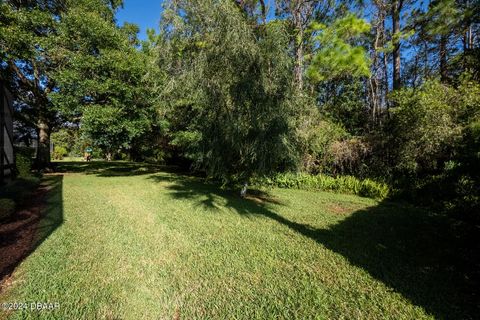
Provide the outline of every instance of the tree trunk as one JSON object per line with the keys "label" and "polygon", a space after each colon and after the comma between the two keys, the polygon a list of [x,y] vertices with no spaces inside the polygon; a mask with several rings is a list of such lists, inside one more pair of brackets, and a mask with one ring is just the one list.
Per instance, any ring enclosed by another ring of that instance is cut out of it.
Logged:
{"label": "tree trunk", "polygon": [[469,25],[468,30],[468,49],[472,49],[473,47],[473,40],[472,27],[473,26]]}
{"label": "tree trunk", "polygon": [[377,2],[375,2],[377,10],[375,17],[374,23],[373,23],[375,35],[372,46],[373,46],[371,53],[371,60],[372,74],[369,79],[370,95],[370,99],[372,115],[372,123],[375,127],[377,119],[377,115],[380,113],[380,109],[382,104],[381,98],[382,92],[381,93],[382,87],[381,86],[383,74],[381,74],[382,68],[380,58],[379,51],[383,46],[382,42],[384,29],[383,27],[384,23],[384,15],[382,6]]}
{"label": "tree trunk", "polygon": [[446,82],[448,78],[447,73],[447,36],[443,34],[440,38],[439,49],[440,70],[441,83],[442,82]]}
{"label": "tree trunk", "polygon": [[303,40],[304,34],[303,27],[300,21],[301,20],[300,13],[298,13],[299,16],[295,18],[297,26],[296,26],[298,33],[297,37],[295,40],[295,67],[294,72],[295,82],[296,86],[299,91],[303,90],[303,72],[304,50],[304,45]]}
{"label": "tree trunk", "polygon": [[51,162],[50,153],[50,128],[48,122],[42,117],[40,117],[37,123],[38,135],[38,145],[36,159],[36,165],[38,169],[48,168]]}
{"label": "tree trunk", "polygon": [[424,42],[423,49],[424,54],[423,55],[423,76],[424,78],[428,78],[430,75],[428,63],[429,61],[429,57],[428,46],[427,42]]}
{"label": "tree trunk", "polygon": [[401,69],[400,42],[400,13],[402,5],[402,0],[395,0],[392,4],[392,24],[393,28],[392,32],[393,46],[393,89],[395,90],[401,88],[401,72],[400,67]]}
{"label": "tree trunk", "polygon": [[[382,81],[384,95],[383,93],[383,103],[385,104],[386,108],[387,117],[389,117],[389,114],[390,104],[387,98],[389,93],[388,68],[388,55],[385,51],[382,53],[383,63],[382,67],[383,71],[383,83]],[[387,40],[385,24],[385,18],[387,14],[385,10],[382,23],[382,47],[385,47]]]}

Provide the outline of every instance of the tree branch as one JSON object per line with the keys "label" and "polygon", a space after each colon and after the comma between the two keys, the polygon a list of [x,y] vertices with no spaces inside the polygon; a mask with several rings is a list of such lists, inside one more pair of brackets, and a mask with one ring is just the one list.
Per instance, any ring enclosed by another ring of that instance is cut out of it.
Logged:
{"label": "tree branch", "polygon": [[15,74],[17,76],[24,86],[28,86],[29,88],[33,90],[34,89],[34,85],[32,81],[25,77],[16,64],[11,60],[9,60],[8,63],[9,68],[11,72]]}

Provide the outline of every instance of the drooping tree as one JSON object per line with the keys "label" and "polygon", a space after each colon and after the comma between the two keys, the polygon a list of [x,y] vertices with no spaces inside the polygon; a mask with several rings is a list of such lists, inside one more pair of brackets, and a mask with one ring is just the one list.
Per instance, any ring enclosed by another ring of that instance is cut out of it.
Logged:
{"label": "drooping tree", "polygon": [[192,158],[197,168],[205,170],[208,176],[221,179],[225,182],[247,182],[251,177],[274,171],[293,162],[289,139],[294,105],[290,75],[292,63],[287,51],[289,40],[282,22],[265,23],[260,28],[253,26],[231,1],[209,1],[191,0],[187,1],[172,1],[165,11],[163,22],[163,48],[168,47],[164,61],[168,61],[170,80],[163,93],[169,111],[166,118],[173,124],[182,118],[183,125],[171,133],[172,143],[182,146]]}

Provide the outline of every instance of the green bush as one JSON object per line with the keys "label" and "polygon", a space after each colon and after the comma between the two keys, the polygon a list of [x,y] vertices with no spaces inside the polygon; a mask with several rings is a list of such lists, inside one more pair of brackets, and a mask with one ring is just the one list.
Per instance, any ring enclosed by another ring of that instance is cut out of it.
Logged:
{"label": "green bush", "polygon": [[341,193],[352,194],[381,200],[387,198],[391,189],[386,184],[380,183],[369,179],[361,180],[351,176],[342,176],[334,177],[321,174],[317,175],[313,175],[301,173],[282,173],[271,177],[259,179],[253,182],[254,185],[272,187],[300,189],[330,191]]}
{"label": "green bush", "polygon": [[0,221],[5,219],[11,216],[15,211],[15,202],[11,199],[1,198],[0,201]]}
{"label": "green bush", "polygon": [[32,172],[31,172],[33,164],[33,160],[34,150],[35,149],[24,147],[20,148],[16,148],[15,150],[16,158],[16,168],[18,177],[30,177],[32,176]]}
{"label": "green bush", "polygon": [[63,159],[67,154],[68,156],[68,152],[65,147],[59,146],[55,146],[54,149],[52,156],[53,159],[56,160],[63,160]]}
{"label": "green bush", "polygon": [[423,206],[432,207],[437,211],[451,214],[456,217],[466,220],[474,219],[478,223],[480,216],[480,85],[464,78],[457,88],[436,82],[427,82],[418,90],[403,89],[402,92],[397,92],[395,97],[397,105],[392,111],[393,129],[391,134],[395,139],[391,140],[389,153],[392,160],[392,166],[397,170],[392,183],[398,191],[395,197]]}
{"label": "green bush", "polygon": [[306,106],[304,112],[299,116],[298,123],[298,128],[295,133],[295,137],[298,149],[301,155],[299,165],[302,171],[312,174],[323,173],[333,173],[333,156],[329,150],[333,143],[349,138],[349,135],[343,127],[322,116],[316,107],[312,108]]}
{"label": "green bush", "polygon": [[395,106],[391,111],[391,121],[387,135],[391,135],[390,148],[391,157],[395,160],[393,165],[400,173],[407,174],[439,173],[443,167],[443,163],[456,155],[455,150],[462,142],[465,131],[469,126],[480,114],[480,85],[476,84],[464,79],[457,88],[435,81],[427,81],[419,88],[405,88],[395,92],[392,96]]}

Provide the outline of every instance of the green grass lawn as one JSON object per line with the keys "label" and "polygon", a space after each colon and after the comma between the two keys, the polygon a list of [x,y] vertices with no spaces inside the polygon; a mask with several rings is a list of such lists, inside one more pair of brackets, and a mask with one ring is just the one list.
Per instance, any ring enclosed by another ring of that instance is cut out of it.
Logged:
{"label": "green grass lawn", "polygon": [[475,283],[471,275],[471,257],[461,249],[464,240],[445,218],[405,206],[353,196],[296,190],[276,189],[244,199],[217,186],[203,183],[201,179],[180,175],[170,170],[127,163],[80,162],[59,164],[67,173],[62,176],[46,177],[44,183],[51,186],[45,217],[41,225],[41,243],[17,268],[8,287],[0,296],[0,302],[60,302],[60,308],[43,312],[21,311],[0,313],[0,318],[23,319],[292,319],[375,319],[474,318],[478,311]]}

